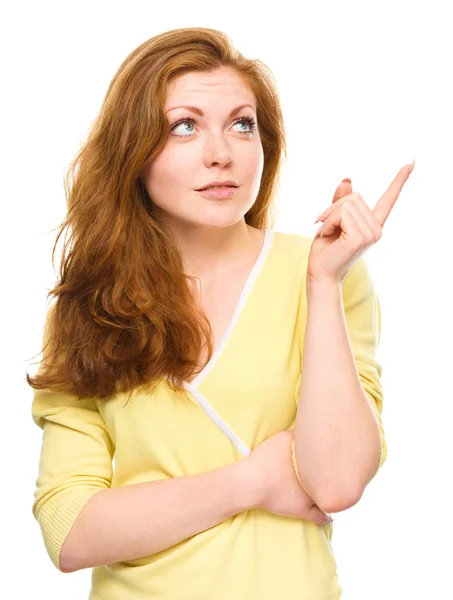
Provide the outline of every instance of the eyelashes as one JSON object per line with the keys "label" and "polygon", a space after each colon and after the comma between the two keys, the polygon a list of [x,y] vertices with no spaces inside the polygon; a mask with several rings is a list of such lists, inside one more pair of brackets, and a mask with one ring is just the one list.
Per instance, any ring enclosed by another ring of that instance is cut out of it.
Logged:
{"label": "eyelashes", "polygon": [[[249,127],[249,131],[239,131],[238,133],[245,135],[249,135],[256,132],[257,127],[255,119],[248,116],[244,116],[237,119],[234,123],[234,125],[242,122],[247,124]],[[170,132],[173,132],[176,127],[181,124],[187,122],[193,125],[196,125],[196,120],[190,117],[182,118],[173,124],[170,129]],[[181,135],[172,133],[175,137],[192,137],[189,135]]]}

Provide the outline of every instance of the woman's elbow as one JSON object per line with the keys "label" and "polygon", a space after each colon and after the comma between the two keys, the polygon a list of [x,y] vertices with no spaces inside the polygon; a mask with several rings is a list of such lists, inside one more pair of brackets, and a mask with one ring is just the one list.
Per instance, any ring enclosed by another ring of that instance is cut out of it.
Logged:
{"label": "woman's elbow", "polygon": [[318,503],[319,508],[323,511],[327,513],[335,513],[344,511],[350,508],[359,502],[363,494],[363,490],[352,493],[344,494],[333,494],[329,498],[323,499]]}

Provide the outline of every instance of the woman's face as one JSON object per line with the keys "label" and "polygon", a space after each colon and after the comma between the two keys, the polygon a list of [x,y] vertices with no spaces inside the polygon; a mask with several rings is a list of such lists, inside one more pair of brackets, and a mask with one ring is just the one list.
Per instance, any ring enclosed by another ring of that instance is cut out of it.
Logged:
{"label": "woman's face", "polygon": [[[161,152],[146,168],[143,175],[143,182],[160,219],[179,229],[196,228],[221,228],[231,226],[241,220],[254,203],[259,190],[264,162],[262,147],[256,119],[256,98],[243,79],[231,69],[222,68],[209,73],[192,72],[179,76],[168,87],[165,109],[171,130],[166,144]],[[206,197],[197,190],[212,182],[232,180],[239,186],[231,197],[220,199]],[[182,106],[198,107],[203,112],[203,116]],[[242,106],[239,110],[232,115],[233,110]],[[244,117],[254,120],[247,122]]]}

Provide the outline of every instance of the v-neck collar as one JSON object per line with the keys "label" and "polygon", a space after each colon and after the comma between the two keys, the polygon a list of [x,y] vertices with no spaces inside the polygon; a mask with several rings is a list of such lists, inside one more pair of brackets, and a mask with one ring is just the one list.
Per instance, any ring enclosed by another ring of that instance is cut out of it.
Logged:
{"label": "v-neck collar", "polygon": [[213,354],[211,358],[198,375],[190,382],[185,381],[184,386],[187,391],[191,392],[200,386],[211,370],[215,362],[221,355],[228,340],[231,335],[235,325],[249,296],[255,282],[262,268],[271,249],[275,236],[273,230],[266,229],[262,247],[257,259],[246,281],[229,324],[216,350]]}

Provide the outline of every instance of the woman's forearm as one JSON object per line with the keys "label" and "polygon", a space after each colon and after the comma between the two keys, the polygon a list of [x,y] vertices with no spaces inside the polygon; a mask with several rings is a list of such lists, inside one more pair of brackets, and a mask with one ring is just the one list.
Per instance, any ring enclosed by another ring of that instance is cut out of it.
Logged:
{"label": "woman's forearm", "polygon": [[365,487],[375,474],[379,464],[380,440],[378,424],[361,383],[350,342],[343,308],[341,284],[336,282],[314,283],[307,282],[307,321],[304,346],[303,368],[294,436],[295,452],[300,479],[306,491],[325,512],[337,512],[355,504],[360,498]]}
{"label": "woman's forearm", "polygon": [[106,489],[97,493],[86,503],[64,543],[60,555],[60,569],[65,572],[141,558],[168,548],[216,525],[243,511],[253,508],[261,492],[258,484],[244,461],[238,461],[226,466],[204,473]]}

